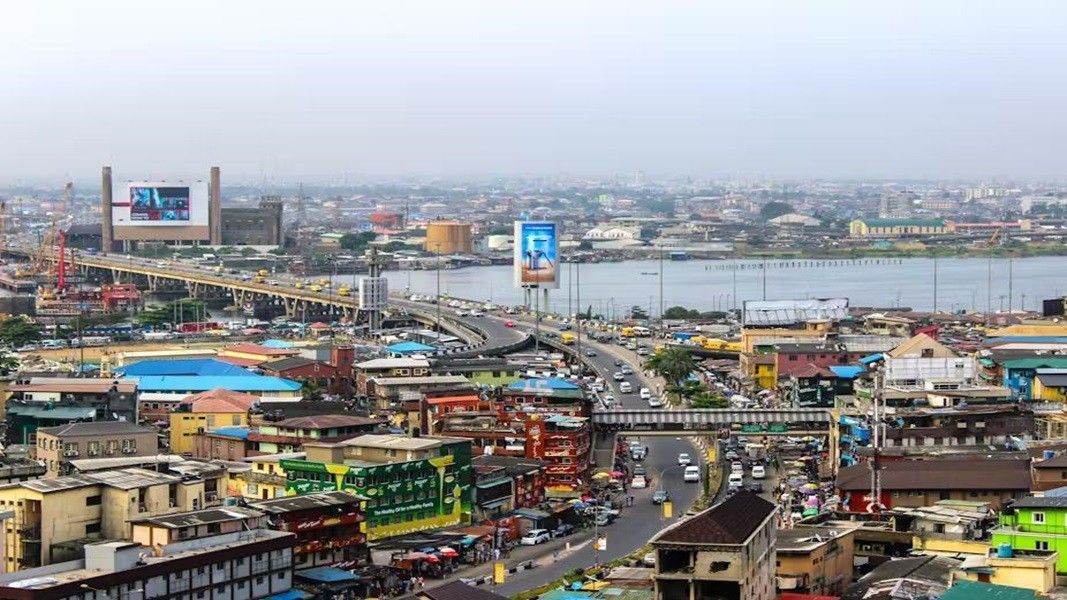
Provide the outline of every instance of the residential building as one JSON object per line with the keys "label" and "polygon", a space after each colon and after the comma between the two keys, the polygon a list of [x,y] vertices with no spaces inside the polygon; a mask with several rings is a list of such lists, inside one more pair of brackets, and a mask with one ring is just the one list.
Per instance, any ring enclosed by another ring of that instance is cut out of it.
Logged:
{"label": "residential building", "polygon": [[917,552],[947,556],[960,556],[965,555],[984,556],[989,548],[989,533],[996,525],[996,514],[986,503],[955,500],[941,500],[931,506],[914,508],[893,508],[887,513],[893,516],[899,524],[906,523],[909,530],[913,533],[912,546]]}
{"label": "residential building", "polygon": [[885,429],[885,446],[913,448],[920,452],[929,452],[930,446],[982,446],[992,444],[1003,446],[1011,444],[1016,440],[1026,441],[1033,439],[1035,430],[1035,419],[1033,411],[1028,407],[1017,404],[1002,404],[984,405],[979,404],[958,407],[940,408],[917,408],[906,411],[898,411],[895,416],[895,423]]}
{"label": "residential building", "polygon": [[170,414],[170,452],[178,454],[192,454],[196,448],[196,435],[216,428],[248,426],[249,420],[249,411],[260,402],[258,396],[222,389],[215,389],[189,396],[180,403],[175,412]]}
{"label": "residential building", "polygon": [[905,219],[883,218],[865,218],[852,220],[849,224],[849,233],[851,238],[863,238],[880,237],[884,238],[917,237],[935,235],[944,235],[953,232],[952,226],[941,219]]}
{"label": "residential building", "polygon": [[1067,403],[1067,369],[1044,369],[1040,368],[1035,370],[1035,376],[1033,380],[1033,384],[1031,396],[1032,399],[1046,402],[1060,402]]}
{"label": "residential building", "polygon": [[80,558],[58,565],[36,568],[0,576],[0,597],[15,600],[127,600],[130,596],[163,600],[187,600],[191,598],[222,598],[236,600],[276,597],[289,591],[292,585],[292,547],[295,537],[292,533],[259,529],[188,540],[157,547],[143,546],[133,541],[113,541],[90,544],[78,548]]}
{"label": "residential building", "polygon": [[[1056,568],[1059,552],[1049,550],[1024,550],[1006,547],[987,548],[982,556],[966,556],[958,569],[958,576],[964,580],[1031,590],[1046,595],[1056,584]],[[977,596],[960,595],[962,599],[981,597]],[[994,596],[999,599],[1006,596]]]}
{"label": "residential building", "polygon": [[142,518],[190,511],[221,504],[220,489],[224,489],[225,470],[221,466],[204,464],[199,476],[176,470],[182,463],[178,463],[161,472],[137,468],[114,469],[79,475],[29,481],[0,486],[0,506],[13,507],[15,515],[4,535],[4,562],[8,571],[71,560],[77,556],[83,544],[102,539],[128,539],[132,534],[131,523]]}
{"label": "residential building", "polygon": [[653,577],[654,597],[658,600],[721,598],[752,600],[772,600],[776,596],[775,573],[776,532],[775,521],[776,506],[752,492],[742,491],[690,518],[683,519],[657,534],[650,542],[657,558]]}
{"label": "residential building", "polygon": [[157,403],[161,405],[177,405],[188,396],[217,389],[222,389],[257,396],[260,402],[299,402],[302,398],[302,383],[274,377],[252,374],[240,376],[142,376],[137,378],[142,403]]}
{"label": "residential building", "polygon": [[429,361],[423,358],[380,358],[361,362],[354,365],[356,381],[356,392],[360,395],[369,395],[369,383],[371,379],[382,377],[389,378],[412,377],[422,377],[430,374],[430,368]]}
{"label": "residential building", "polygon": [[516,508],[533,508],[543,503],[546,497],[545,492],[546,481],[545,471],[548,464],[543,461],[521,457],[515,457],[492,455],[482,455],[472,458],[472,464],[476,469],[481,467],[502,468],[511,485],[512,505]]}
{"label": "residential building", "polygon": [[258,207],[232,206],[221,207],[221,243],[228,246],[280,246],[284,244],[283,218],[283,203],[279,197],[261,197]]}
{"label": "residential building", "polygon": [[249,503],[250,507],[269,515],[272,529],[291,532],[296,536],[294,551],[294,561],[296,568],[301,569],[320,566],[331,566],[343,569],[352,569],[369,563],[369,553],[366,545],[365,508],[368,499],[346,491],[330,491]]}
{"label": "residential building", "polygon": [[938,596],[938,600],[973,600],[984,599],[1007,600],[1038,600],[1045,597],[1043,594],[1039,596],[1034,590],[1015,586],[997,584],[984,582],[979,580],[975,581],[965,579],[954,581],[950,588]]}
{"label": "residential building", "polygon": [[852,581],[854,552],[854,527],[801,526],[790,529],[779,529],[776,533],[776,581],[778,591],[830,596],[839,596]]}
{"label": "residential building", "polygon": [[1057,553],[1056,572],[1061,575],[1067,574],[1067,497],[1048,496],[1042,497],[1028,496],[1017,500],[1010,508],[1004,510],[1000,516],[1000,526],[992,531],[991,541],[993,548],[997,548],[1006,543],[1011,549],[1026,550],[1053,551]]}
{"label": "residential building", "polygon": [[109,457],[116,456],[153,456],[159,453],[158,432],[154,429],[137,425],[132,422],[118,421],[99,421],[95,422],[82,422],[41,429],[37,431],[36,455],[38,460],[43,461],[47,469],[46,476],[55,477],[69,472],[69,461],[79,458]]}
{"label": "residential building", "polygon": [[313,383],[326,393],[349,396],[354,390],[353,371],[355,352],[353,346],[333,346],[331,350],[331,356],[329,362],[301,356],[293,356],[265,362],[258,365],[263,374],[308,383]]}
{"label": "residential building", "polygon": [[265,500],[284,497],[290,495],[288,490],[289,482],[281,465],[282,461],[293,460],[302,460],[306,458],[306,452],[291,452],[266,455],[245,458],[245,462],[250,464],[250,469],[243,471],[235,477],[240,484],[240,495],[246,498]]}
{"label": "residential building", "polygon": [[1041,492],[1067,486],[1067,453],[1061,453],[1053,456],[1041,459],[1035,459],[1032,464],[1033,476],[1032,490],[1036,492]]}
{"label": "residential building", "polygon": [[369,499],[366,506],[367,532],[370,540],[454,525],[469,519],[472,477],[470,440],[447,437],[409,437],[401,435],[374,435],[368,434],[340,443],[313,442],[304,444],[306,456],[304,460],[281,460],[280,465],[287,478],[287,493],[298,494],[335,490],[350,491]]}
{"label": "residential building", "polygon": [[[931,506],[941,500],[961,500],[986,503],[998,511],[1011,500],[1027,496],[1031,486],[1029,460],[986,458],[982,460],[967,457],[920,460],[884,460],[881,464],[880,477],[882,496],[877,501],[885,508]],[[836,485],[844,510],[867,513],[876,500],[869,497],[871,477],[869,464],[862,463],[839,469]]]}
{"label": "residential building", "polygon": [[265,512],[240,506],[226,506],[140,519],[132,522],[132,541],[150,547],[163,546],[186,540],[270,527]]}
{"label": "residential building", "polygon": [[[136,422],[139,390],[136,380],[127,379],[90,379],[59,377],[35,377],[27,379],[19,379],[7,386],[5,404],[15,402],[50,410],[68,407],[84,409],[94,408],[93,420],[117,420]],[[31,423],[20,432],[17,443],[33,443],[33,436],[37,423]],[[41,426],[58,425],[62,423],[48,423]]]}
{"label": "residential building", "polygon": [[886,560],[849,587],[841,596],[841,600],[864,600],[868,599],[895,600],[901,597],[897,590],[903,591],[908,598],[939,598],[953,585],[954,575],[960,564],[959,560],[953,558],[938,556],[920,556]]}
{"label": "residential building", "polygon": [[[218,376],[235,377],[246,376],[255,377],[255,374],[242,367],[213,358],[216,354],[213,349],[210,354],[211,358],[192,358],[178,357],[145,359],[114,368],[115,372],[131,378],[137,378],[149,376],[162,377],[214,377]],[[140,396],[138,402],[138,421],[143,424],[166,424],[169,419],[169,414],[175,410],[184,397],[155,393]]]}
{"label": "residential building", "polygon": [[425,375],[427,376],[381,377],[375,377],[368,380],[368,396],[373,399],[375,407],[379,410],[391,410],[396,408],[405,397],[446,392],[465,391],[474,389],[473,384],[463,376],[453,375]]}

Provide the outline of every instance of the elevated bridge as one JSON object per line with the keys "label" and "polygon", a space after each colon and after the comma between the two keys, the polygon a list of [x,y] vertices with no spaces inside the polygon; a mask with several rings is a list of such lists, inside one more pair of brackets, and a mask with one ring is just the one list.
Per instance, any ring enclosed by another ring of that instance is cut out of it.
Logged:
{"label": "elevated bridge", "polygon": [[830,433],[834,422],[830,409],[610,409],[593,411],[591,421],[597,432],[638,432],[652,434],[658,433],[676,435],[681,432],[717,432],[722,429],[730,429],[736,434],[759,435],[824,435]]}

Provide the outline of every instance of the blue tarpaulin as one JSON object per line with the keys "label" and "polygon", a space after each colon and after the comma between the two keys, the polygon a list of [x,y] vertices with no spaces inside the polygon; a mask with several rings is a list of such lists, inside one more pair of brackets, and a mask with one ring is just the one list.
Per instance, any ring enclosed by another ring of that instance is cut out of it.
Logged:
{"label": "blue tarpaulin", "polygon": [[883,360],[885,356],[881,353],[875,353],[862,358],[857,361],[864,365],[866,365]]}
{"label": "blue tarpaulin", "polygon": [[307,569],[296,571],[294,575],[301,578],[313,581],[325,583],[333,583],[359,580],[359,576],[340,568],[332,567],[315,567]]}
{"label": "blue tarpaulin", "polygon": [[866,371],[865,367],[860,366],[854,366],[846,365],[844,366],[829,366],[829,370],[835,374],[838,377],[845,379],[854,379]]}

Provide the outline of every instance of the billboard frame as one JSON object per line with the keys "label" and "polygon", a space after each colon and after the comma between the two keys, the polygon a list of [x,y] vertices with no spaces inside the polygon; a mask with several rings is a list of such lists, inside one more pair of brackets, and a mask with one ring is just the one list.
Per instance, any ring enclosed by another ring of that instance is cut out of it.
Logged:
{"label": "billboard frame", "polygon": [[[515,287],[530,289],[558,289],[560,285],[560,265],[559,224],[554,221],[515,221],[513,233],[514,237],[513,250],[513,272]],[[550,268],[545,269],[541,261],[546,261]]]}

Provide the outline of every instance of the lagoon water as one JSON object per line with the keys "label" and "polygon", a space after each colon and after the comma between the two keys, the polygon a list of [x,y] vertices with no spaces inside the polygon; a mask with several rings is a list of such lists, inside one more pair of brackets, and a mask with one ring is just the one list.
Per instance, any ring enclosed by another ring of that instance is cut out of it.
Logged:
{"label": "lagoon water", "polygon": [[[766,271],[766,299],[848,297],[852,306],[907,307],[922,311],[934,308],[934,260],[927,258],[903,259],[811,260],[769,260]],[[734,276],[735,272],[737,302],[762,298],[764,274],[761,261],[716,261],[692,260],[662,262],[663,307],[679,305],[706,311],[729,308],[734,304]],[[638,305],[659,314],[660,261],[582,264],[580,268],[581,306],[606,315],[621,315],[629,306]],[[986,310],[987,297],[993,311],[1008,307],[1009,260],[992,259],[992,286],[987,286],[991,261],[980,258],[937,259],[937,310]],[[1031,310],[1040,310],[1040,300],[1067,294],[1067,257],[1034,257],[1011,260],[1012,307],[1018,309],[1022,301]],[[523,291],[514,287],[511,266],[489,266],[440,271],[441,294],[505,304],[522,304]],[[408,289],[413,293],[435,293],[437,273],[430,271],[386,271],[392,291]],[[562,278],[560,289],[550,291],[548,311],[567,312],[569,289],[573,309],[577,311],[576,265],[566,263],[561,270]]]}

